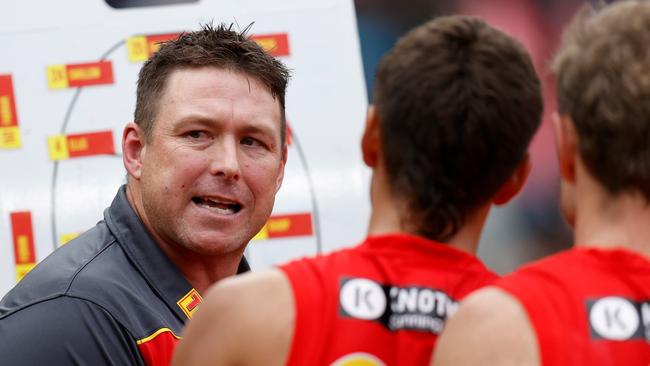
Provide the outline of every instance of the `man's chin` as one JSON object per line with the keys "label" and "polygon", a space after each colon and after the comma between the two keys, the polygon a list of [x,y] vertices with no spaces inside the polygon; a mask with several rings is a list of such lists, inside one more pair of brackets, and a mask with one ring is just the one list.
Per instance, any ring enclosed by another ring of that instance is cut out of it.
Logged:
{"label": "man's chin", "polygon": [[232,238],[226,239],[221,239],[212,237],[208,239],[206,238],[193,241],[192,245],[188,248],[197,254],[209,256],[220,256],[232,254],[240,254],[243,252],[248,241],[240,242],[242,241],[233,241]]}

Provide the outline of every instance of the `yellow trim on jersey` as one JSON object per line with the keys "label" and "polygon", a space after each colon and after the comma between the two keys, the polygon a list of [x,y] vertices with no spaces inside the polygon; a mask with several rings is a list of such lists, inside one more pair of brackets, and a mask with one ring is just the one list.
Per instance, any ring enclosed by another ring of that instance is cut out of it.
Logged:
{"label": "yellow trim on jersey", "polygon": [[146,337],[136,341],[137,344],[139,345],[143,343],[145,343],[151,340],[159,335],[164,332],[170,332],[173,337],[180,340],[182,337],[179,336],[174,333],[171,329],[167,328],[161,328],[149,336]]}

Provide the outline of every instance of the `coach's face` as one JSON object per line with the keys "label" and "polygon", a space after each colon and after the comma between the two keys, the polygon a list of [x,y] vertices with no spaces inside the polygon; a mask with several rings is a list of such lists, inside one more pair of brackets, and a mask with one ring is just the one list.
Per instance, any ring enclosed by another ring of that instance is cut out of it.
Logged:
{"label": "coach's face", "polygon": [[279,103],[262,83],[246,74],[210,67],[178,69],[169,75],[165,91],[159,103],[159,112],[149,141],[143,144],[140,156],[141,166],[137,180],[140,186],[143,210],[140,214],[145,224],[162,246],[172,250],[187,250],[204,255],[218,255],[241,250],[261,228],[271,213],[276,193],[281,185],[286,159],[286,148],[281,145],[281,111]]}

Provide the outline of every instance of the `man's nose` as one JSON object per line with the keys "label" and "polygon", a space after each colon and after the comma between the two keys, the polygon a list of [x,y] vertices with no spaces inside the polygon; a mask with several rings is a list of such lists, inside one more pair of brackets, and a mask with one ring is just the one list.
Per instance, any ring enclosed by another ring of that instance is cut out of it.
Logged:
{"label": "man's nose", "polygon": [[238,141],[231,138],[226,138],[216,141],[210,152],[211,156],[210,171],[211,175],[219,176],[227,179],[238,180],[240,177],[240,173]]}

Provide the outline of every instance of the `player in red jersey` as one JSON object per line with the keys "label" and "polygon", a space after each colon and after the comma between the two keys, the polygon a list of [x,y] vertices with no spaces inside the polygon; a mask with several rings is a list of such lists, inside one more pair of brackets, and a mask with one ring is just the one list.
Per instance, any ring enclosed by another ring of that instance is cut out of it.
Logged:
{"label": "player in red jersey", "polygon": [[329,255],[295,261],[273,270],[223,282],[209,292],[193,323],[187,329],[175,358],[175,365],[423,365],[428,363],[432,348],[448,316],[456,310],[457,301],[471,291],[492,282],[496,278],[475,256],[480,233],[492,203],[505,203],[521,189],[530,167],[527,152],[529,142],[540,122],[542,107],[539,82],[527,52],[515,40],[473,17],[446,17],[433,20],[404,36],[379,64],[376,81],[375,106],[370,108],[361,145],[365,163],[373,169],[371,188],[372,211],[366,240],[356,247],[335,252]]}
{"label": "player in red jersey", "polygon": [[565,33],[562,45],[554,61],[558,92],[559,116],[556,121],[557,142],[562,182],[562,207],[575,233],[575,248],[527,266],[469,297],[445,329],[433,358],[435,366],[492,365],[650,365],[650,58],[650,1],[623,1],[598,11],[585,7]]}

